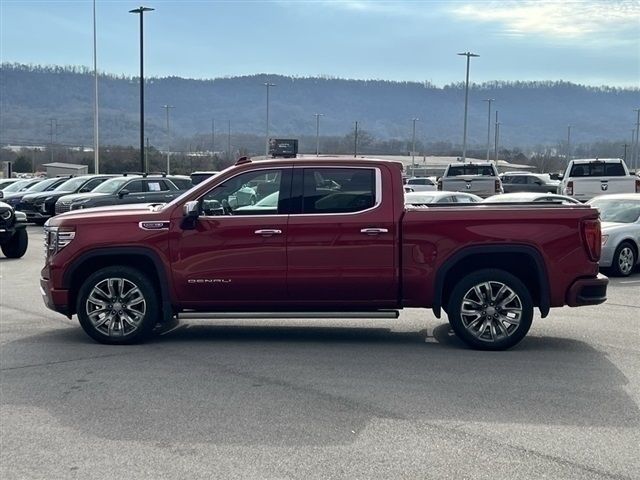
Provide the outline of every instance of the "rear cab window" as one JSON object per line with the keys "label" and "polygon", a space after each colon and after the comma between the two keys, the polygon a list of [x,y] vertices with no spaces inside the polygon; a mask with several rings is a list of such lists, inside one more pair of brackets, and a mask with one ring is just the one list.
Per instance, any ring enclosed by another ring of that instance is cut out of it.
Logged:
{"label": "rear cab window", "polygon": [[627,176],[622,162],[602,162],[594,161],[594,162],[575,164],[572,166],[569,177],[581,177],[604,176]]}
{"label": "rear cab window", "polygon": [[497,177],[498,175],[496,171],[493,166],[489,165],[477,165],[463,164],[459,165],[450,165],[445,176],[450,177],[468,175],[490,176]]}

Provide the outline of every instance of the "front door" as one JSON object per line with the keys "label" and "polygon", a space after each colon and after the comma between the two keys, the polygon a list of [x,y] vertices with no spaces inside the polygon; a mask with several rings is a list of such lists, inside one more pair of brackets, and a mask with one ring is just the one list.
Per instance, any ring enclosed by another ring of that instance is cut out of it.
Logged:
{"label": "front door", "polygon": [[[300,198],[298,206],[293,208],[289,219],[288,234],[288,288],[290,301],[301,306],[336,308],[340,307],[369,309],[396,306],[398,290],[395,260],[396,238],[392,200],[382,198],[380,168],[355,168],[316,167],[295,167],[293,184],[292,199]],[[298,186],[302,191],[296,192]]]}
{"label": "front door", "polygon": [[238,311],[283,303],[286,299],[286,252],[287,216],[279,206],[279,196],[289,195],[291,168],[272,169],[259,169],[239,174],[216,186],[209,192],[199,199],[200,215],[193,229],[182,229],[179,223],[170,227],[179,235],[170,235],[173,276],[178,299],[185,308],[221,308]]}

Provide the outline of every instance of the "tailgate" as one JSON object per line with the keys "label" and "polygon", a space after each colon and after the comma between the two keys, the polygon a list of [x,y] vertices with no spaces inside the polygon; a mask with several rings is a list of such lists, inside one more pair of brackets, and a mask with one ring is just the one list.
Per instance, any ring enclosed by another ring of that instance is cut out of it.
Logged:
{"label": "tailgate", "polygon": [[620,193],[635,193],[635,179],[632,177],[591,177],[587,178],[573,178],[573,197],[582,201],[586,201],[598,195]]}
{"label": "tailgate", "polygon": [[495,179],[488,177],[478,176],[474,176],[466,176],[446,177],[442,178],[442,189],[446,191],[457,191],[471,193],[481,196],[489,196],[495,194]]}

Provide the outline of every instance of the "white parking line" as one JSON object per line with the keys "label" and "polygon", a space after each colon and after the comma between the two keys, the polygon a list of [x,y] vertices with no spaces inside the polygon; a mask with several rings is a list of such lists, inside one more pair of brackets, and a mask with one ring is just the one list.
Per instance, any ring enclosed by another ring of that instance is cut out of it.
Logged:
{"label": "white parking line", "polygon": [[640,283],[640,280],[631,280],[629,281],[620,281],[619,283],[623,284],[627,284]]}

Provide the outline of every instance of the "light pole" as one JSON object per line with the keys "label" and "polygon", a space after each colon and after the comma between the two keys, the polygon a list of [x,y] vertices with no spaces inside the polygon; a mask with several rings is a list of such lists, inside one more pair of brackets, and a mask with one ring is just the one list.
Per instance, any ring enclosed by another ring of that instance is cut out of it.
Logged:
{"label": "light pole", "polygon": [[93,0],[93,49],[94,71],[94,173],[99,174],[99,134],[98,111],[98,84],[97,61],[97,46],[96,23],[96,0]]}
{"label": "light pole", "polygon": [[494,159],[497,163],[498,157],[498,139],[499,133],[498,110],[496,110],[495,113],[495,137],[494,144],[495,142],[494,149],[495,147],[494,154]]}
{"label": "light pole", "polygon": [[215,154],[215,119],[212,118],[211,127],[211,144],[212,158]]}
{"label": "light pole", "polygon": [[487,152],[486,156],[487,162],[490,158],[490,144],[491,122],[491,104],[495,99],[490,98],[488,99],[484,99],[483,101],[488,103],[488,119],[487,140]]}
{"label": "light pole", "polygon": [[639,142],[640,126],[640,108],[638,109],[634,109],[635,112],[637,112],[636,130],[635,137],[635,148],[634,150],[635,156],[632,161],[635,170],[637,170],[639,165],[638,165],[640,158]]}
{"label": "light pole", "polygon": [[567,125],[567,147],[566,158],[567,162],[570,161],[571,157],[570,153],[571,151],[571,143],[570,145],[571,139],[571,125]]}
{"label": "light pole", "polygon": [[166,116],[166,121],[167,143],[167,171],[166,169],[167,174],[170,174],[170,156],[171,138],[170,133],[169,114],[169,110],[176,107],[166,104],[162,106],[165,110]]}
{"label": "light pole", "polygon": [[479,57],[479,55],[469,52],[464,53],[459,53],[456,55],[466,56],[466,71],[465,94],[464,122],[463,137],[463,142],[462,161],[465,162],[466,160],[466,149],[467,127],[468,96],[469,78],[470,57]]}
{"label": "light pole", "polygon": [[354,158],[358,157],[357,156],[358,136],[358,121],[355,121],[355,125],[354,144]]}
{"label": "light pole", "polygon": [[496,122],[495,129],[495,141],[496,159],[496,163],[497,165],[498,157],[498,151],[500,135],[500,130],[501,122]]}
{"label": "light pole", "polygon": [[129,11],[129,13],[139,14],[140,24],[140,81],[140,145],[141,167],[141,172],[146,172],[145,152],[144,131],[144,63],[143,34],[143,22],[144,12],[152,11],[155,9],[141,6],[140,7]]}
{"label": "light pole", "polygon": [[229,161],[231,158],[231,122],[229,118],[228,123],[228,139],[227,137],[228,142],[226,143],[228,143],[227,147],[228,157]]}
{"label": "light pole", "polygon": [[269,152],[269,97],[270,87],[276,86],[275,84],[268,82],[262,83],[266,88],[266,123],[265,146],[265,159],[268,158]]}
{"label": "light pole", "polygon": [[415,147],[416,127],[416,122],[419,121],[419,118],[413,118],[412,121],[412,170],[415,170]]}
{"label": "light pole", "polygon": [[315,113],[314,115],[316,119],[316,157],[320,156],[319,155],[319,121],[321,116],[325,115],[321,113]]}
{"label": "light pole", "polygon": [[[636,154],[636,142],[637,140],[635,134],[636,134],[636,130],[635,128],[631,130],[632,135],[631,140],[631,142],[630,147],[631,145],[630,160],[631,164],[633,164],[634,158]],[[633,167],[627,166],[631,169]]]}

